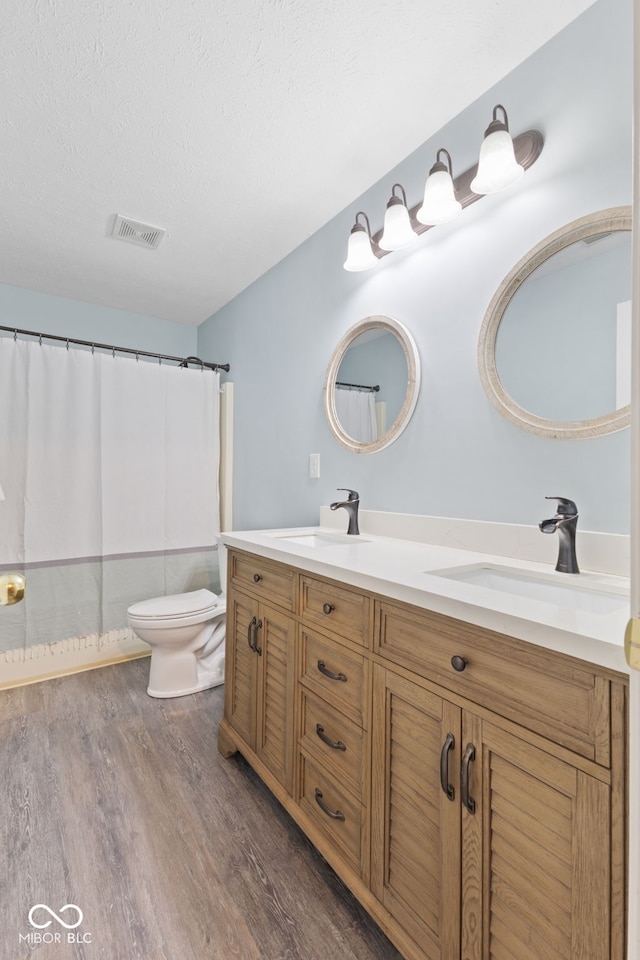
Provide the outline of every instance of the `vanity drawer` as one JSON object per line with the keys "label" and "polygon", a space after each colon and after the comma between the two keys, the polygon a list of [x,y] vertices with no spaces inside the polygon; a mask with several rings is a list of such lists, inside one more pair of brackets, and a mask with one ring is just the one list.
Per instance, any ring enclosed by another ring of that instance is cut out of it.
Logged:
{"label": "vanity drawer", "polygon": [[300,806],[313,822],[348,863],[359,873],[361,872],[362,834],[363,826],[363,809],[361,804],[335,779],[302,753],[300,766],[301,774],[301,785]]}
{"label": "vanity drawer", "polygon": [[231,583],[251,590],[254,595],[263,597],[266,601],[274,603],[287,610],[294,611],[296,594],[296,573],[288,567],[265,560],[261,557],[233,552],[230,557],[229,564]]}
{"label": "vanity drawer", "polygon": [[[607,767],[610,763],[610,683],[587,665],[561,654],[475,626],[416,608],[401,607],[391,602],[377,601],[376,606],[376,632],[374,649],[385,658],[403,666],[504,717],[510,719],[583,756]],[[462,658],[456,661],[461,670],[454,669],[452,658]]]}
{"label": "vanity drawer", "polygon": [[325,701],[320,700],[303,690],[302,694],[301,739],[301,746],[306,753],[321,757],[324,765],[338,781],[347,785],[357,798],[361,798],[363,747],[363,729],[348,719]]}
{"label": "vanity drawer", "polygon": [[314,624],[327,631],[338,634],[361,645],[368,645],[370,622],[370,600],[368,596],[356,590],[348,589],[332,583],[303,576],[301,582],[301,616],[306,623]]}
{"label": "vanity drawer", "polygon": [[363,722],[363,698],[365,667],[364,658],[348,650],[340,644],[306,631],[303,627],[302,632],[301,684],[345,714],[360,726]]}

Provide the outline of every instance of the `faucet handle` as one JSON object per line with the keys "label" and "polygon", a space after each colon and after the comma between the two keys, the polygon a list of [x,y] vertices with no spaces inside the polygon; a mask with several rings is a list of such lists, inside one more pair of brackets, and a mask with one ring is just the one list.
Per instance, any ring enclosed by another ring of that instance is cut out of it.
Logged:
{"label": "faucet handle", "polygon": [[346,492],[349,494],[348,501],[355,501],[359,500],[359,494],[357,491],[346,488],[337,488],[337,490]]}
{"label": "faucet handle", "polygon": [[558,503],[557,514],[567,517],[571,517],[578,516],[578,509],[574,501],[563,497],[551,496],[546,496],[545,499],[556,500]]}

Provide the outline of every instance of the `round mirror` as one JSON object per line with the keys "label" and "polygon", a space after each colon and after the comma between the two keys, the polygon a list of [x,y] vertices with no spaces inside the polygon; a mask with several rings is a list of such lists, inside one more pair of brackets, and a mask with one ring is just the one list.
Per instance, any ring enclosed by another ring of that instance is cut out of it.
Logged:
{"label": "round mirror", "polygon": [[630,423],[631,347],[631,212],[629,207],[607,209],[574,221],[549,236],[519,261],[501,284],[485,315],[479,339],[478,360],[482,384],[494,406],[510,421],[539,436],[563,439],[596,437],[625,428]]}
{"label": "round mirror", "polygon": [[333,434],[346,448],[358,453],[372,453],[383,449],[395,440],[407,426],[416,404],[420,381],[419,359],[415,342],[406,328],[396,320],[381,316],[373,316],[363,319],[348,330],[335,349],[328,367],[324,389],[325,412]]}

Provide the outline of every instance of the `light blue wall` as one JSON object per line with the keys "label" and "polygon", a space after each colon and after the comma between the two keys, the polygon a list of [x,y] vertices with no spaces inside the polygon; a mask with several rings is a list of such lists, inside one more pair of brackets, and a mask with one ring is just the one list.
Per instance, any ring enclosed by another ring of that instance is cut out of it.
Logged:
{"label": "light blue wall", "polygon": [[197,328],[147,316],[38,292],[5,284],[0,284],[0,326],[9,326],[84,340],[91,340],[121,346],[178,356],[196,355],[197,343]]}
{"label": "light blue wall", "polygon": [[[239,529],[316,523],[319,505],[334,500],[336,486],[357,488],[365,508],[533,524],[549,511],[544,495],[563,495],[578,501],[583,529],[629,532],[629,431],[587,441],[561,441],[538,438],[511,425],[491,406],[482,389],[476,367],[476,344],[483,316],[496,288],[515,263],[534,245],[565,223],[599,209],[631,202],[632,0],[601,0],[443,129],[368,192],[198,329],[198,350],[230,360],[236,389],[234,525]],[[374,231],[379,228],[392,183],[402,182],[412,206],[421,196],[425,176],[440,146],[450,149],[456,174],[473,165],[494,104],[506,105],[514,134],[536,127],[546,137],[542,156],[515,187],[477,202],[452,223],[431,230],[411,248],[385,258],[374,273],[356,274],[342,270],[349,231],[359,208],[369,213]],[[413,419],[404,434],[386,450],[371,456],[356,455],[341,447],[331,436],[323,414],[322,389],[326,368],[335,344],[354,322],[371,314],[386,314],[407,324],[417,342],[422,362],[422,390]],[[321,480],[308,479],[308,453],[321,453]],[[422,99],[438,91],[406,91],[415,100],[415,124],[419,124]]]}

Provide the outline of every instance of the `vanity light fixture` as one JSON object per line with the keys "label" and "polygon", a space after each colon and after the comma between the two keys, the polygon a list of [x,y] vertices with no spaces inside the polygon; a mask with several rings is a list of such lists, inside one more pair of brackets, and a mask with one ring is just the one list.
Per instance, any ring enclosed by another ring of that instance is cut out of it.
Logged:
{"label": "vanity light fixture", "polygon": [[[362,271],[371,268],[379,263],[379,259],[375,254],[372,247],[372,238],[370,224],[368,217],[362,210],[356,214],[354,225],[351,230],[348,245],[347,257],[343,265],[345,270],[352,272]],[[363,217],[366,222],[366,226],[359,222],[358,217]]]}
{"label": "vanity light fixture", "polygon": [[[507,111],[499,104],[493,108],[493,118],[486,130],[480,152],[477,174],[470,184],[471,190],[475,193],[483,195],[496,192],[516,182],[524,174],[524,167],[516,161],[513,142],[509,132]],[[498,120],[498,111],[502,112],[504,120]]]}
{"label": "vanity light fixture", "polygon": [[[417,235],[413,229],[407,205],[406,193],[401,184],[397,183],[392,186],[392,194],[387,204],[382,235],[378,242],[381,249],[388,252],[404,248],[417,239]],[[401,191],[401,197],[396,194],[396,190]]]}
{"label": "vanity light fixture", "polygon": [[[431,168],[426,182],[423,203],[416,213],[416,219],[421,223],[427,225],[435,225],[448,222],[452,220],[462,212],[462,204],[456,199],[453,185],[451,156],[446,149],[442,148],[437,151],[436,161]],[[442,153],[446,158],[446,163],[439,158]]]}
{"label": "vanity light fixture", "polygon": [[[372,235],[368,218],[364,212],[359,211],[352,229],[344,268],[349,271],[364,270],[374,266],[390,252],[404,248],[433,226],[450,221],[466,207],[480,200],[483,195],[496,192],[516,182],[528,168],[534,164],[541,153],[544,141],[541,132],[530,130],[511,138],[507,113],[505,107],[498,103],[493,110],[493,118],[485,133],[478,164],[453,179],[451,155],[443,148],[438,149],[435,162],[426,181],[423,201],[412,208],[408,207],[405,191],[401,184],[394,184],[385,215],[383,229]],[[358,217],[365,217],[367,229],[359,222]]]}

